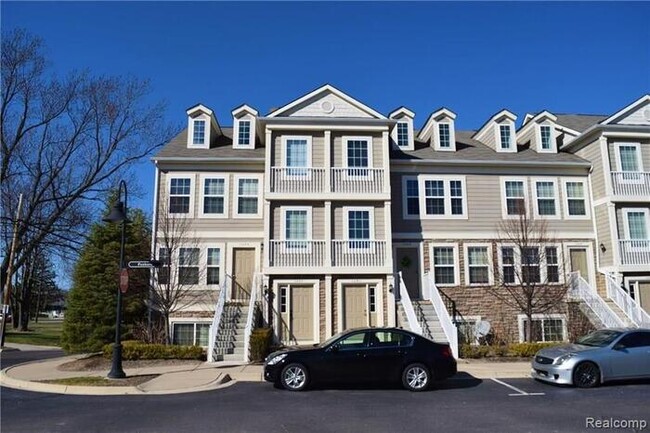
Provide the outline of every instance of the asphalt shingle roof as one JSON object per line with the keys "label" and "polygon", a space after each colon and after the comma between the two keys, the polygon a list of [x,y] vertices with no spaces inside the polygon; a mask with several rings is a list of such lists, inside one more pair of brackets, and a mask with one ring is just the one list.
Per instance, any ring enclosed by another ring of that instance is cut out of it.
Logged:
{"label": "asphalt shingle roof", "polygon": [[557,114],[557,123],[562,126],[572,129],[578,132],[583,132],[592,126],[608,118],[610,116],[599,115],[571,114]]}
{"label": "asphalt shingle roof", "polygon": [[187,129],[184,130],[175,137],[168,143],[155,155],[154,159],[159,158],[208,158],[212,157],[217,158],[265,158],[265,149],[261,147],[253,149],[232,149],[232,127],[221,127],[223,135],[217,137],[211,148],[207,149],[191,149],[187,148]]}

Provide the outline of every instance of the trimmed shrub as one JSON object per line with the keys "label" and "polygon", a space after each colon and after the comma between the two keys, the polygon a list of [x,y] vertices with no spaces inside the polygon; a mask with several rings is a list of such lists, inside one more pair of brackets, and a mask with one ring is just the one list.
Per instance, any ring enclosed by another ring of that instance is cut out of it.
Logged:
{"label": "trimmed shrub", "polygon": [[252,331],[250,338],[250,360],[254,362],[262,362],[270,352],[273,334],[272,328],[257,328]]}
{"label": "trimmed shrub", "polygon": [[[138,341],[124,341],[122,344],[122,356],[123,360],[144,360],[167,359],[194,360],[205,360],[206,356],[205,349],[199,346],[186,346],[174,345],[152,344],[143,343]],[[109,359],[112,355],[112,344],[103,345],[103,356]]]}
{"label": "trimmed shrub", "polygon": [[545,342],[547,343],[517,343],[509,345],[508,350],[507,356],[520,357],[532,357],[540,350],[544,348],[555,346],[562,343]]}
{"label": "trimmed shrub", "polygon": [[509,357],[528,358],[534,356],[536,352],[544,348],[560,344],[562,343],[515,343],[508,345],[495,345],[491,346],[483,345],[470,345],[466,344],[460,346],[460,357],[466,359],[473,359],[499,357]]}

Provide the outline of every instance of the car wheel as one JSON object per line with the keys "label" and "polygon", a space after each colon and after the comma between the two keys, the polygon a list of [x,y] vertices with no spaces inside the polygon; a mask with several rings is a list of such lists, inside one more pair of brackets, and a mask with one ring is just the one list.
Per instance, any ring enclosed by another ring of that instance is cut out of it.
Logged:
{"label": "car wheel", "polygon": [[288,390],[293,391],[303,391],[307,386],[309,378],[306,368],[301,364],[294,363],[286,366],[282,371],[280,380],[283,387]]}
{"label": "car wheel", "polygon": [[402,384],[407,390],[414,391],[424,391],[428,386],[431,380],[431,376],[428,369],[422,364],[416,363],[418,364],[411,364],[404,369],[402,376]]}
{"label": "car wheel", "polygon": [[573,384],[580,388],[591,388],[599,385],[600,381],[600,371],[597,365],[592,362],[582,362],[575,367],[573,374]]}

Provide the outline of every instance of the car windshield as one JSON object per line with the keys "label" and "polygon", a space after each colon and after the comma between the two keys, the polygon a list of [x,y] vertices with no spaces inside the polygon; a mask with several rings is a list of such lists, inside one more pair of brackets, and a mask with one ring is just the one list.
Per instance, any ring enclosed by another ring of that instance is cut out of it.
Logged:
{"label": "car windshield", "polygon": [[617,331],[609,330],[600,330],[587,335],[582,337],[577,340],[577,344],[596,347],[604,347],[612,343],[615,339],[621,335],[621,332]]}
{"label": "car windshield", "polygon": [[335,341],[343,336],[343,335],[348,333],[350,331],[343,331],[334,335],[328,339],[318,345],[320,347],[325,347],[329,345]]}

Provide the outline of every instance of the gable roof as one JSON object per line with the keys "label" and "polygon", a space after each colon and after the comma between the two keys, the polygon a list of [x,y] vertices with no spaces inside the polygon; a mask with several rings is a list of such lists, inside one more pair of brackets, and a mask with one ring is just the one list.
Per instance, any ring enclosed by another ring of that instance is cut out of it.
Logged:
{"label": "gable roof", "polygon": [[556,124],[560,125],[580,133],[584,132],[585,130],[607,118],[607,116],[603,115],[581,114],[557,114]]}
{"label": "gable roof", "polygon": [[616,113],[612,115],[600,123],[605,124],[609,124],[623,117],[630,112],[635,110],[641,106],[650,103],[650,94],[647,94],[642,97],[627,106]]}
{"label": "gable roof", "polygon": [[386,119],[386,117],[380,113],[329,84],[326,84],[310,92],[267,114],[267,117],[276,117],[309,100],[314,99],[320,95],[330,93],[335,95],[364,112],[375,118],[382,119]]}

